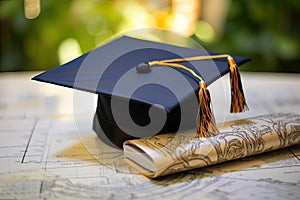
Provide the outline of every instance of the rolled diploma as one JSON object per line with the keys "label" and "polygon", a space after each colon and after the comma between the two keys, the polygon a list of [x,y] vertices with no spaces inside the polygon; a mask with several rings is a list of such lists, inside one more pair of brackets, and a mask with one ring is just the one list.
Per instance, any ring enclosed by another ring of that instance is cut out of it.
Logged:
{"label": "rolled diploma", "polygon": [[275,113],[226,123],[220,128],[220,134],[214,136],[203,138],[195,138],[195,131],[182,132],[176,133],[157,135],[152,137],[126,141],[124,144],[124,149],[125,161],[139,172],[151,178],[210,165],[240,158],[294,145],[300,142],[300,115],[293,113]]}

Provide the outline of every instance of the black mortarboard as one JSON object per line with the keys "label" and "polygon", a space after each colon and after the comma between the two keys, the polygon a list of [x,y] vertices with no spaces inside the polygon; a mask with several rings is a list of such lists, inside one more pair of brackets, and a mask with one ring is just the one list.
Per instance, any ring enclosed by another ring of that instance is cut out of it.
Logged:
{"label": "black mortarboard", "polygon": [[[250,59],[223,54],[209,53],[203,50],[182,47],[123,36],[79,57],[72,61],[34,77],[33,80],[42,81],[98,94],[98,104],[94,119],[93,128],[101,139],[121,147],[125,140],[150,136],[164,133],[175,132],[179,129],[196,128],[196,118],[200,118],[198,128],[198,136],[203,137],[207,133],[199,133],[199,126],[204,126],[204,132],[215,131],[209,128],[210,120],[214,118],[209,108],[210,104],[210,97],[205,87],[230,71],[231,82],[234,88],[231,93],[235,99],[232,105],[239,108],[235,112],[243,111],[246,107],[237,65],[241,65]],[[200,124],[207,120],[208,124]],[[200,98],[199,108],[197,102]]]}

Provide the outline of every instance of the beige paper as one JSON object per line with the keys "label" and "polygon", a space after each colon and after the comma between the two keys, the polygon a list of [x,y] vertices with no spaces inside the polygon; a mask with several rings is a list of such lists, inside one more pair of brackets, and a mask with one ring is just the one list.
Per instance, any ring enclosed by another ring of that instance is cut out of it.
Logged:
{"label": "beige paper", "polygon": [[194,138],[195,132],[192,131],[174,134],[167,134],[159,135],[149,138],[139,139],[127,141],[124,144],[125,161],[139,172],[149,177],[153,178],[164,175],[187,170],[223,162],[269,151],[293,145],[300,142],[300,115],[292,113],[275,113],[271,114],[227,123],[220,129],[221,133],[216,136],[198,139]]}

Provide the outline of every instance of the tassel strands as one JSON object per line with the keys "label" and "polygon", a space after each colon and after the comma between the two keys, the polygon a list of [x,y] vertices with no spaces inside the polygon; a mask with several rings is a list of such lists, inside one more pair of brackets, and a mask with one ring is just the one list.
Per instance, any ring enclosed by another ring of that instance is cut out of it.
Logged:
{"label": "tassel strands", "polygon": [[211,106],[211,99],[209,91],[207,88],[206,84],[204,81],[200,81],[199,100],[198,110],[197,117],[197,133],[195,137],[198,138],[204,138],[206,137],[208,133],[212,133],[214,135],[219,133],[219,131],[216,125],[215,118],[212,111]]}
{"label": "tassel strands", "polygon": [[236,113],[243,112],[247,110],[248,110],[248,106],[247,106],[243,90],[241,79],[238,67],[234,60],[231,56],[228,56],[228,62],[230,70],[230,75],[231,95],[231,105],[230,112],[232,113]]}
{"label": "tassel strands", "polygon": [[201,60],[216,59],[220,59],[227,58],[228,63],[230,70],[231,99],[231,105],[230,112],[235,113],[242,112],[248,109],[243,91],[241,79],[238,67],[232,56],[225,54],[219,55],[207,55],[184,58],[166,59],[168,60],[152,61],[147,63],[143,63],[137,66],[136,69],[138,73],[147,73],[151,72],[151,67],[156,65],[182,69],[188,72],[199,80],[199,87],[200,85],[199,94],[199,102],[197,116],[197,131],[196,138],[205,138],[205,137],[219,134],[219,131],[216,125],[215,118],[212,111],[211,104],[211,98],[205,82],[202,76],[198,74],[193,70],[177,62],[199,61]]}

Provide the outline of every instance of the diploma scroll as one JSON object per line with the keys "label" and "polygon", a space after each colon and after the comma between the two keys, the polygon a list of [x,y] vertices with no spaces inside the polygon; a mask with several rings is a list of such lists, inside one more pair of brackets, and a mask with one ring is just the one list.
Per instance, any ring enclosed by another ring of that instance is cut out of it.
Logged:
{"label": "diploma scroll", "polygon": [[266,115],[226,123],[220,129],[221,133],[215,136],[203,138],[194,138],[195,131],[182,132],[175,134],[167,134],[157,135],[153,137],[126,141],[124,144],[125,161],[139,172],[149,177],[153,178],[164,175],[201,167],[223,162],[261,153],[289,146],[294,145],[300,142],[300,115],[292,113],[275,113]]}

